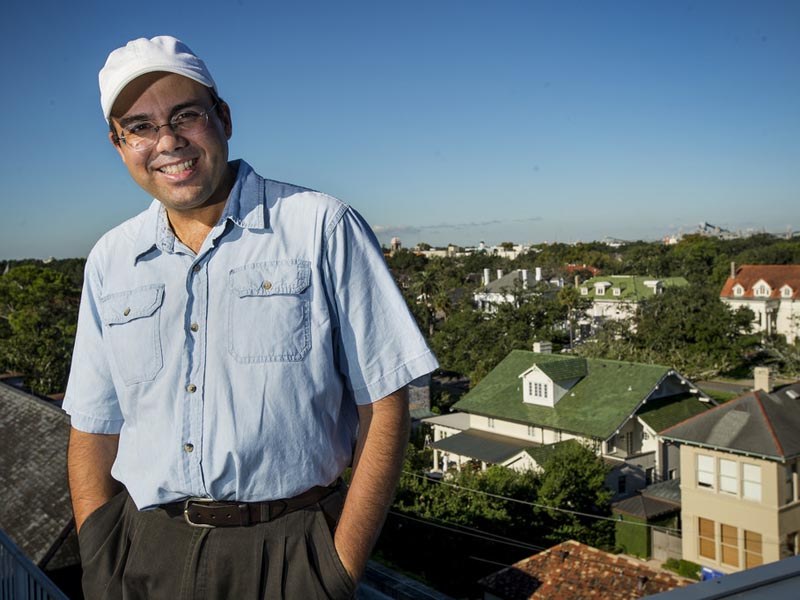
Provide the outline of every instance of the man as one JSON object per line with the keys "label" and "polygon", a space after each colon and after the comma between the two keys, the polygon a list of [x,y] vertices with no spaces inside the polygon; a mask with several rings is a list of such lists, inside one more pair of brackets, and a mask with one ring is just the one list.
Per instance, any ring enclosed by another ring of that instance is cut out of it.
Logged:
{"label": "man", "polygon": [[[104,235],[88,257],[71,374],[64,403],[72,421],[68,463],[72,499],[79,536],[86,598],[344,598],[352,595],[385,516],[397,482],[408,432],[407,383],[437,367],[387,270],[379,247],[369,227],[348,205],[317,192],[260,178],[245,161],[227,161],[233,120],[204,63],[176,38],[138,39],[111,53],[100,74],[101,104],[110,128],[109,138],[135,182],[156,199],[147,210]],[[354,469],[346,497],[338,478],[351,463]]]}

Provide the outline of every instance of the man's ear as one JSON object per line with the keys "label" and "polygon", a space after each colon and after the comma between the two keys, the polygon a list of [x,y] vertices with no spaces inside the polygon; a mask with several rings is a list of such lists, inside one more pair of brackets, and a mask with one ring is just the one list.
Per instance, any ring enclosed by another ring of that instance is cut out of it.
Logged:
{"label": "man's ear", "polygon": [[219,117],[223,125],[226,139],[230,140],[232,136],[232,121],[231,117],[230,108],[228,104],[224,101],[220,99],[217,109]]}

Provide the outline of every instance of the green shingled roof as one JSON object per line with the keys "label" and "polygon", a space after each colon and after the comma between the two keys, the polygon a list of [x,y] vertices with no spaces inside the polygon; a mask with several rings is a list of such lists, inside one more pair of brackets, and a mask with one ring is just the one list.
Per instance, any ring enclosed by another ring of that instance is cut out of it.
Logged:
{"label": "green shingled roof", "polygon": [[535,364],[540,368],[550,368],[557,361],[572,361],[574,357],[514,350],[473,389],[454,405],[455,410],[522,423],[537,425],[605,440],[615,432],[670,371],[669,367],[598,359],[586,359],[587,373],[553,408],[523,403],[522,382],[519,376]]}
{"label": "green shingled roof", "polygon": [[524,451],[542,468],[546,462],[558,447],[579,444],[581,443],[574,439],[573,439],[563,441],[529,448]]}
{"label": "green shingled roof", "polygon": [[698,396],[691,394],[684,394],[679,397],[672,397],[649,401],[637,413],[640,418],[657,433],[674,425],[714,407],[710,402],[706,403],[698,401]]}
{"label": "green shingled roof", "polygon": [[[580,288],[588,288],[588,297],[596,300],[626,302],[637,302],[654,296],[654,289],[644,283],[658,280],[663,288],[688,286],[688,281],[682,277],[667,277],[661,278],[629,275],[627,276],[598,276],[587,280],[581,284]],[[603,295],[595,295],[595,284],[605,282],[610,284]],[[614,288],[620,289],[619,295],[614,295]]]}
{"label": "green shingled roof", "polygon": [[563,360],[542,362],[541,364],[537,364],[538,368],[554,381],[558,382],[585,377],[587,373],[587,364],[586,359],[577,357],[563,357]]}

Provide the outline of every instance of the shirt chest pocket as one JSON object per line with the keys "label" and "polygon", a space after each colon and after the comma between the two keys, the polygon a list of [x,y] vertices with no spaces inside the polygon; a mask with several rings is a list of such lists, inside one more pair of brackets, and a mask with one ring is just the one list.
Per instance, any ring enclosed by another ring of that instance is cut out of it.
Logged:
{"label": "shirt chest pocket", "polygon": [[160,329],[160,310],[163,302],[164,284],[156,284],[108,295],[100,299],[99,308],[104,326],[104,335],[109,345],[113,360],[125,384],[130,385],[153,380],[162,368],[163,362]]}
{"label": "shirt chest pocket", "polygon": [[286,260],[257,263],[234,269],[229,275],[228,352],[239,362],[272,362],[301,361],[311,348],[310,297],[310,282],[311,270],[310,261]]}

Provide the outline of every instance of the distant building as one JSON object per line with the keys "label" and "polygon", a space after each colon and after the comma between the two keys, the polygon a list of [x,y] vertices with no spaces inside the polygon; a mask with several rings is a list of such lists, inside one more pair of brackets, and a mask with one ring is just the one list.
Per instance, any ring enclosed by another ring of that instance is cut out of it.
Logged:
{"label": "distant building", "polygon": [[745,306],[754,312],[753,330],[757,332],[762,332],[767,335],[778,334],[784,335],[789,342],[796,343],[800,338],[800,265],[742,265],[738,267],[732,263],[731,272],[720,293],[721,300],[734,310]]}
{"label": "distant building", "polygon": [[580,284],[579,289],[581,297],[591,300],[592,304],[588,314],[592,324],[597,324],[605,320],[623,320],[634,316],[638,303],[661,293],[667,288],[688,286],[688,281],[682,277],[659,278],[630,275],[619,275],[615,276],[600,276],[591,278]]}
{"label": "distant building", "polygon": [[505,274],[502,269],[496,269],[496,278],[492,280],[492,270],[487,268],[483,272],[482,285],[473,295],[473,299],[477,308],[490,313],[496,312],[498,306],[502,304],[517,304],[520,296],[540,296],[544,295],[553,296],[564,283],[559,280],[544,280],[542,268],[537,267],[532,274],[526,269],[518,269]]}

